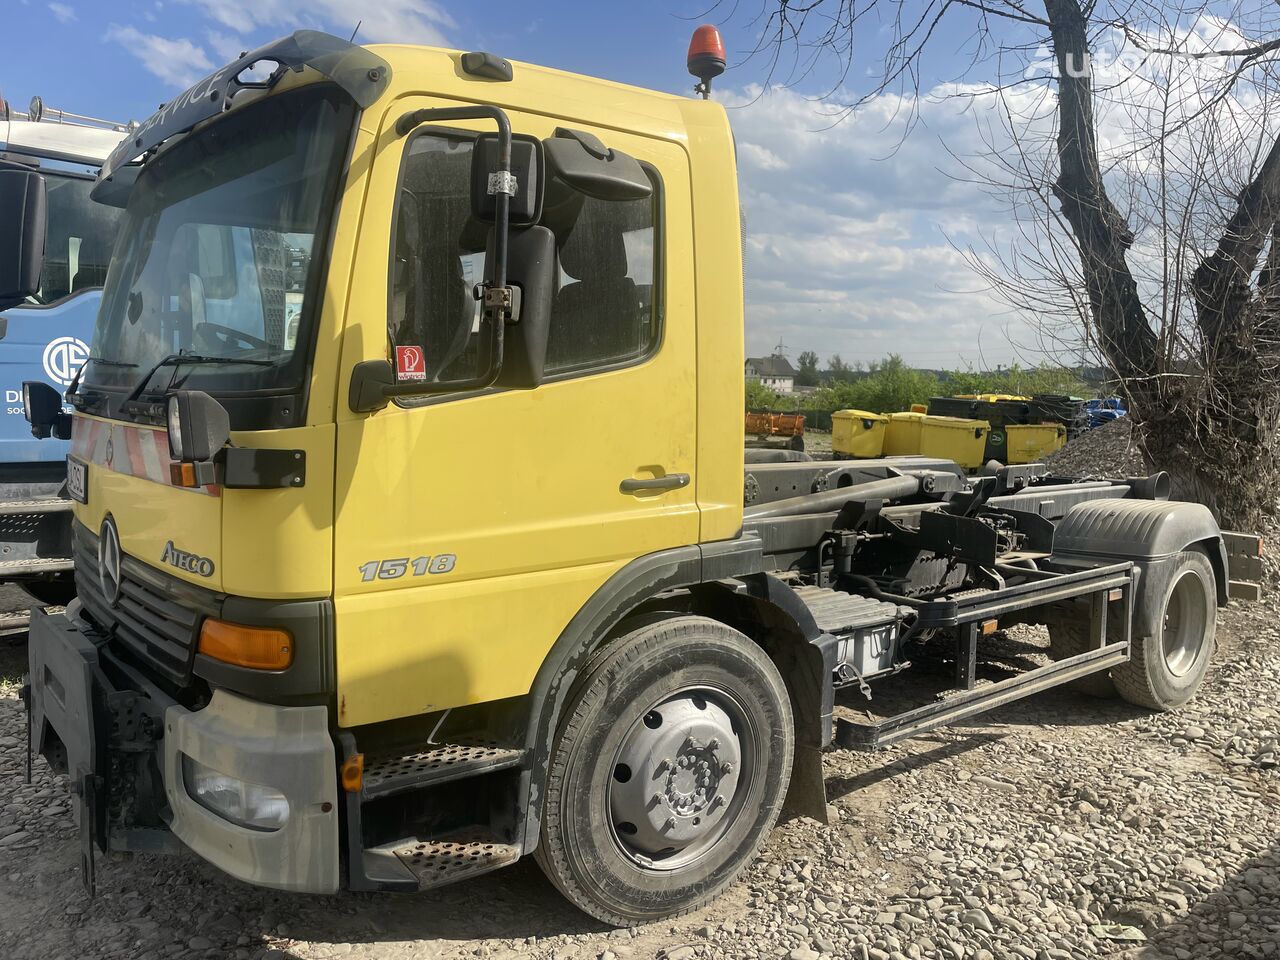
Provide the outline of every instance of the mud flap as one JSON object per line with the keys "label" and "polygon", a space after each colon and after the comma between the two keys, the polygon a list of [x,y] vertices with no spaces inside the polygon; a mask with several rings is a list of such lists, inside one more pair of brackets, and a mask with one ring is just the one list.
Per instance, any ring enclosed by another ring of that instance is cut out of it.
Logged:
{"label": "mud flap", "polygon": [[97,648],[65,615],[33,611],[29,638],[28,717],[30,742],[57,770],[64,758],[71,791],[76,797],[84,883],[91,897],[94,892],[95,848],[106,854],[108,817],[105,789],[107,717]]}

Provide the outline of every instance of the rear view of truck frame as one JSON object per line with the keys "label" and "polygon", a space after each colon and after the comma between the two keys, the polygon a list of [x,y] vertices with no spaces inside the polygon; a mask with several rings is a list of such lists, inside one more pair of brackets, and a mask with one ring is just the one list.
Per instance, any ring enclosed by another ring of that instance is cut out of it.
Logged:
{"label": "rear view of truck frame", "polygon": [[[497,869],[531,854],[570,901],[604,922],[626,926],[689,912],[717,897],[752,859],[785,808],[825,820],[823,750],[876,749],[1057,685],[1080,682],[1155,710],[1174,709],[1196,693],[1213,653],[1217,611],[1232,596],[1257,595],[1259,540],[1220,532],[1205,507],[1168,501],[1167,477],[1081,482],[1029,464],[970,475],[952,462],[922,457],[744,464],[742,425],[742,278],[732,136],[716,103],[659,95],[471,53],[354,45],[305,31],[241,58],[176,99],[106,163],[97,190],[127,209],[94,340],[118,365],[87,364],[69,425],[59,397],[29,390],[28,414],[37,431],[71,429],[78,599],[65,612],[33,618],[27,696],[32,750],[66,773],[79,808],[84,866],[92,888],[98,853],[189,848],[238,879],[285,890],[417,892]],[[860,706],[925,660],[954,672],[954,691],[871,722],[837,716],[836,700]],[[1048,625],[1051,662],[994,684],[976,679],[988,636],[1017,623]],[[545,431],[602,410],[627,411],[626,428],[561,447]],[[281,240],[302,264],[293,297],[242,278],[279,271]],[[690,59],[705,88],[723,64],[717,38],[701,32]],[[195,255],[217,249],[224,272]],[[194,222],[199,245],[176,240]]]}

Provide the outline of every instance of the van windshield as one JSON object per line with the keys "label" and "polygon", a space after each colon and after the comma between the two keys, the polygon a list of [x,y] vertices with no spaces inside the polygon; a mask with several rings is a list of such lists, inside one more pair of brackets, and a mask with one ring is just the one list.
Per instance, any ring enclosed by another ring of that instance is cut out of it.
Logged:
{"label": "van windshield", "polygon": [[350,99],[332,86],[317,85],[266,99],[214,122],[148,162],[133,188],[110,267],[91,348],[92,361],[84,373],[84,386],[126,393],[160,360],[175,353],[248,360],[246,364],[185,364],[166,367],[150,383],[158,391],[177,385],[223,395],[297,392],[302,389],[322,282],[322,247],[355,111]]}

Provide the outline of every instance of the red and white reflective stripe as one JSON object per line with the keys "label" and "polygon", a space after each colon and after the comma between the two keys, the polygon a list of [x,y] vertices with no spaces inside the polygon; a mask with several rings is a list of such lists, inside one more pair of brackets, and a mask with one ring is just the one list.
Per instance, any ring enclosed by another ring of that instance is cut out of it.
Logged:
{"label": "red and white reflective stripe", "polygon": [[[174,461],[170,458],[167,431],[111,421],[91,420],[76,416],[73,423],[71,456],[118,473],[172,486],[170,466]],[[214,496],[220,495],[220,488],[217,484],[198,488],[179,488]]]}

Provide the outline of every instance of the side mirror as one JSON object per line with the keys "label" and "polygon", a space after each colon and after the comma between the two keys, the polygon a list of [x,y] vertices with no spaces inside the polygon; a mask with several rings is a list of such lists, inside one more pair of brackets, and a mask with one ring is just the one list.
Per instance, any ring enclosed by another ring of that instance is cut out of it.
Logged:
{"label": "side mirror", "polygon": [[0,310],[17,305],[39,290],[46,238],[47,204],[45,179],[38,172],[18,165],[0,164]]}
{"label": "side mirror", "polygon": [[22,392],[25,419],[31,424],[33,436],[39,439],[53,438],[67,440],[71,439],[71,415],[63,411],[63,397],[55,388],[43,381],[23,381]]}
{"label": "side mirror", "polygon": [[[520,290],[520,311],[518,321],[506,325],[502,366],[494,386],[512,389],[533,389],[542,383],[550,326],[552,301],[556,283],[556,248],[554,235],[547,227],[536,226],[510,233],[508,249],[508,282]],[[491,235],[487,256],[493,257],[494,239]]]}
{"label": "side mirror", "polygon": [[544,141],[548,178],[558,181],[584,195],[606,201],[622,201],[643,199],[652,195],[653,185],[638,160],[621,151],[610,148],[589,132],[557,127],[553,137]]}
{"label": "side mirror", "polygon": [[214,460],[229,440],[230,424],[228,410],[206,392],[180,390],[172,393],[166,398],[166,421],[171,458],[176,462],[172,468],[174,484],[181,486],[204,486],[217,481]]}
{"label": "side mirror", "polygon": [[[510,171],[515,180],[515,193],[511,195],[509,209],[509,223],[511,227],[532,225],[541,218],[543,203],[543,172],[544,162],[542,141],[530,136],[513,134],[511,138],[512,157]],[[477,136],[473,145],[470,183],[472,211],[475,219],[492,224],[496,219],[497,176],[500,138],[498,134],[487,133]]]}

